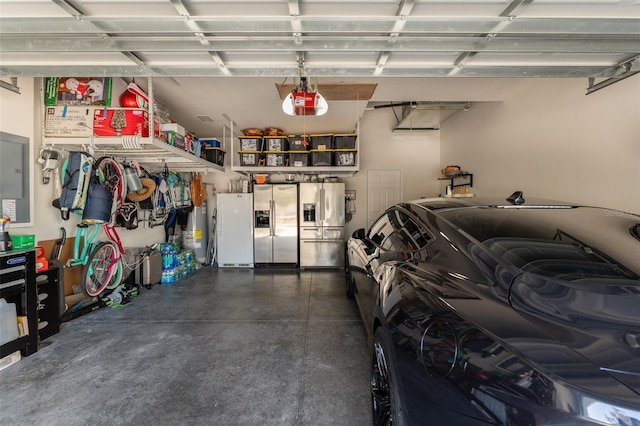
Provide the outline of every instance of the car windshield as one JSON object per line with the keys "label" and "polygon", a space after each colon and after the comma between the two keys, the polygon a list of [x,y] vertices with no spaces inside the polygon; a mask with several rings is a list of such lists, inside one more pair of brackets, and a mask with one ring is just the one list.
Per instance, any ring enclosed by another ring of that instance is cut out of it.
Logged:
{"label": "car windshield", "polygon": [[505,260],[524,271],[570,280],[590,278],[615,279],[639,279],[637,254],[640,250],[640,243],[628,232],[639,219],[633,215],[607,215],[605,209],[585,208],[563,209],[507,209],[484,207],[458,209],[437,212],[457,227],[479,241]]}

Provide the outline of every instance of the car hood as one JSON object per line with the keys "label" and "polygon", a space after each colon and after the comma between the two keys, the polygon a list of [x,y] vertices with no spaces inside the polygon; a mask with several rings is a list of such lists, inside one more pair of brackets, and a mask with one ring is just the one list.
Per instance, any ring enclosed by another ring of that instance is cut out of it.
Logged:
{"label": "car hood", "polygon": [[530,273],[523,273],[514,280],[510,292],[510,303],[514,309],[554,338],[556,343],[578,354],[588,363],[606,373],[640,395],[640,281],[629,279],[593,278],[568,281],[546,277]]}

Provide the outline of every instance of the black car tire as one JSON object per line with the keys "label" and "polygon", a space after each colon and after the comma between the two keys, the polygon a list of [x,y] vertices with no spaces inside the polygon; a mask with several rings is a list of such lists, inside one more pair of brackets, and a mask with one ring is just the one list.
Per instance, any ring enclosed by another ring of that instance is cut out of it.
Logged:
{"label": "black car tire", "polygon": [[348,298],[353,298],[355,293],[354,283],[353,280],[349,267],[347,266],[345,275],[346,285],[346,294]]}
{"label": "black car tire", "polygon": [[399,388],[393,365],[393,355],[391,351],[392,346],[391,339],[382,327],[379,327],[374,334],[372,356],[371,385],[371,392],[373,423],[376,426],[385,426],[389,425],[398,426],[406,426],[403,410],[404,405],[400,395]]}

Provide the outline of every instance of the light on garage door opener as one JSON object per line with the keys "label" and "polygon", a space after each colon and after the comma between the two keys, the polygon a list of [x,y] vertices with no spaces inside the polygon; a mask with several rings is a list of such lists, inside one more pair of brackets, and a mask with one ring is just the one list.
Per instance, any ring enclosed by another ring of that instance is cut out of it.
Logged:
{"label": "light on garage door opener", "polygon": [[300,77],[300,86],[293,86],[293,91],[286,96],[283,101],[282,108],[285,113],[292,116],[320,116],[325,114],[328,110],[328,104],[322,95],[310,87],[306,77]]}

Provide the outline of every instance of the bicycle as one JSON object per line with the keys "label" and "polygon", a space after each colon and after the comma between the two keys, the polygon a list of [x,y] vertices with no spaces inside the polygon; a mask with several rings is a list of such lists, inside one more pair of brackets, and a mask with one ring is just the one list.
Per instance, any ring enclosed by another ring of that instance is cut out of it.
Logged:
{"label": "bicycle", "polygon": [[[102,157],[95,162],[96,176],[100,185],[108,190],[112,197],[108,219],[103,217],[98,219],[83,217],[82,221],[78,226],[78,231],[74,244],[74,256],[67,262],[66,267],[83,266],[81,277],[81,290],[87,297],[94,297],[99,295],[106,289],[115,289],[122,283],[124,271],[122,255],[124,251],[118,234],[114,227],[110,224],[114,215],[118,213],[126,196],[126,185],[120,165],[110,157]],[[94,241],[102,224],[108,241]],[[85,243],[80,250],[80,239]]]}

